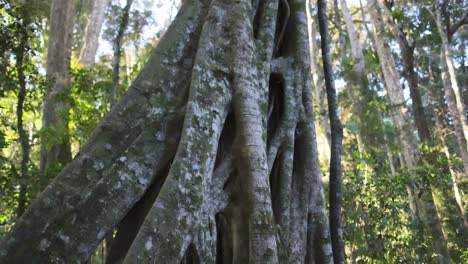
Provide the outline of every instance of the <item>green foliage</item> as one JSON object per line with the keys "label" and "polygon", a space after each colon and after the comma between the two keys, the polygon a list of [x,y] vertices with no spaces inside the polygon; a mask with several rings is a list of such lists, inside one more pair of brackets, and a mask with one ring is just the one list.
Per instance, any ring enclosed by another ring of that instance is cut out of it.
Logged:
{"label": "green foliage", "polygon": [[[129,16],[129,23],[127,27],[124,35],[126,40],[132,40],[139,44],[144,27],[150,25],[150,23],[154,23],[151,18],[152,11],[148,9],[142,11],[136,10],[131,10]],[[123,13],[124,8],[117,4],[113,4],[108,10],[107,14],[107,18],[106,27],[104,31],[103,37],[110,42],[113,43],[116,36],[122,19]]]}
{"label": "green foliage", "polygon": [[71,94],[70,129],[70,135],[74,142],[79,145],[84,144],[106,112],[109,110],[109,103],[111,88],[112,70],[102,64],[98,64],[92,69],[87,69],[77,68],[72,70],[73,81],[71,89]]}
{"label": "green foliage", "polygon": [[[413,172],[400,169],[395,175],[391,175],[389,165],[387,153],[372,148],[368,149],[371,154],[360,155],[354,143],[348,142],[345,146],[343,173],[343,217],[344,221],[343,226],[349,260],[366,263],[421,263],[432,263],[435,257],[431,251],[431,235],[424,231],[422,223],[413,221],[408,201],[407,188],[411,174],[416,173],[420,183],[433,190],[433,195],[447,239],[452,260],[456,263],[466,263],[466,234],[461,217],[452,193],[453,183],[450,172],[450,166],[460,167],[459,158],[452,155],[450,164],[443,151],[443,144],[421,144],[420,149],[423,156],[423,163]],[[461,190],[466,190],[466,181],[462,180],[459,186]]]}
{"label": "green foliage", "polygon": [[[40,26],[37,18],[30,11],[30,6],[24,4],[16,5],[8,1],[2,1],[0,5],[0,58],[1,63],[0,70],[0,119],[2,125],[0,129],[0,235],[6,232],[13,225],[19,192],[21,149],[17,132],[16,104],[18,99],[19,81],[18,72],[20,68],[24,72],[26,84],[26,96],[23,108],[23,120],[25,129],[34,132],[29,143],[35,143],[34,133],[36,130],[37,111],[39,110],[41,101],[37,99],[42,97],[43,79],[38,70],[38,59],[37,52],[40,46],[39,31]],[[30,171],[34,171],[34,163],[28,165]],[[29,200],[29,196],[25,197]]]}
{"label": "green foliage", "polygon": [[[42,129],[42,107],[45,88],[45,49],[48,40],[46,19],[50,14],[50,1],[38,1],[0,0],[0,160],[0,237],[8,231],[15,222],[19,193],[21,150],[16,124],[16,115],[17,95],[19,84],[16,61],[18,55],[23,54],[23,70],[26,77],[26,97],[23,108],[23,126],[28,133],[31,147],[30,160],[28,167],[28,184],[27,203],[40,193],[45,185],[43,174],[39,169],[39,152],[42,143],[45,147],[68,138],[74,154],[78,152],[81,145],[85,143],[99,122],[108,111],[112,77],[111,58],[102,56],[92,69],[84,69],[79,65],[72,69],[70,95],[60,96],[60,100],[70,103],[70,113],[58,113],[69,118],[69,132],[62,128],[54,127]],[[127,90],[131,80],[135,78],[155,41],[143,44],[141,49],[135,51],[135,61],[128,61],[123,56],[121,83],[120,95]],[[151,11],[131,11],[128,31],[126,37],[128,43],[134,43],[135,48],[139,46],[142,29],[151,22],[149,18]],[[84,0],[77,7],[78,13],[77,29],[74,36],[74,48],[79,47],[85,23],[85,18],[90,12],[91,1]],[[109,32],[115,30],[119,17],[117,7],[113,6],[107,27]],[[50,169],[49,173],[57,174],[65,164],[57,164]],[[27,36],[27,42],[21,47],[21,36]],[[70,65],[77,65],[75,57]]]}
{"label": "green foliage", "polygon": [[[443,144],[421,144],[420,148],[423,156],[423,163],[418,168],[418,174],[424,184],[432,187],[434,200],[441,216],[441,221],[448,241],[448,245],[452,259],[457,263],[465,263],[462,259],[465,248],[467,235],[467,230],[465,230],[463,221],[458,207],[452,193],[453,191],[454,180],[456,181],[460,190],[466,190],[468,181],[464,177],[462,171],[453,170],[457,167],[462,167],[459,157],[453,156],[447,157],[443,151]],[[453,173],[456,178],[451,178]],[[466,204],[466,200],[463,202]]]}
{"label": "green foliage", "polygon": [[404,19],[405,18],[403,9],[396,7],[398,8],[394,8],[391,13],[393,19],[397,20],[399,21]]}
{"label": "green foliage", "polygon": [[407,176],[403,173],[393,176],[389,174],[390,169],[385,157],[372,157],[367,154],[361,162],[359,153],[355,152],[350,156],[345,156],[345,162],[352,164],[358,164],[355,168],[349,167],[344,170],[343,183],[345,191],[343,199],[345,240],[350,249],[350,254],[354,261],[362,260],[366,263],[410,263],[414,258],[418,243],[412,227],[411,216],[407,200],[406,187]]}

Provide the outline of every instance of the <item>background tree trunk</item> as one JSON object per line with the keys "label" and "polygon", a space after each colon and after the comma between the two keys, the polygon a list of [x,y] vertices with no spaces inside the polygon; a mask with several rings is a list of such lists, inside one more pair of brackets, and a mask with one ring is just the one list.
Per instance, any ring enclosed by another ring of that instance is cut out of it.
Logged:
{"label": "background tree trunk", "polygon": [[40,159],[40,169],[44,172],[46,176],[44,180],[46,184],[57,173],[56,168],[67,164],[71,159],[71,153],[69,141],[68,120],[69,111],[70,67],[71,52],[73,36],[73,30],[75,11],[75,1],[71,0],[53,0],[51,7],[49,44],[47,58],[47,71],[46,78],[47,84],[44,101],[43,111],[42,137]]}
{"label": "background tree trunk", "polygon": [[319,26],[320,30],[322,56],[327,97],[331,130],[331,145],[329,202],[330,200],[330,229],[333,252],[334,263],[344,263],[345,259],[343,237],[343,231],[341,225],[342,188],[341,185],[341,158],[342,148],[343,130],[340,121],[338,111],[338,103],[336,91],[334,85],[334,81],[329,43],[328,22],[326,12],[326,3],[322,0],[317,0]]}
{"label": "background tree trunk", "polygon": [[339,4],[338,0],[333,0],[333,11],[336,29],[338,30],[338,36],[340,48],[341,52],[340,53],[341,58],[345,58],[346,57],[347,47],[348,41],[347,43],[346,37],[344,33],[339,8]]}
{"label": "background tree trunk", "polygon": [[[421,142],[429,146],[433,146],[436,144],[432,140],[433,138],[429,129],[429,127],[422,102],[420,87],[416,70],[414,57],[415,43],[409,42],[417,36],[409,36],[401,30],[398,24],[393,19],[390,11],[383,0],[378,0],[379,7],[382,12],[382,19],[389,27],[390,31],[398,42],[402,56],[401,60],[404,68],[403,74],[408,83],[410,91],[410,96],[412,100],[412,108],[417,131]],[[454,186],[454,191],[453,196],[446,190],[447,188],[445,184],[440,188],[441,184],[433,183],[431,182],[433,194],[437,193],[440,195],[433,195],[441,219],[454,219],[456,223],[460,220],[460,226],[462,230],[464,227],[464,217],[457,219],[456,215],[447,211],[448,207],[447,205],[456,203],[458,189],[457,186],[456,177],[453,171],[449,170],[452,175],[450,185]],[[437,154],[433,153],[429,153],[425,157],[429,164],[437,164]],[[436,201],[440,200],[444,201]]]}
{"label": "background tree trunk", "polygon": [[386,6],[383,0],[378,0],[379,7],[382,12],[382,18],[389,27],[392,34],[398,42],[402,56],[402,64],[404,68],[403,74],[408,83],[410,94],[412,101],[412,108],[416,126],[420,140],[426,143],[430,143],[431,139],[431,135],[425,114],[421,96],[421,92],[418,83],[418,78],[415,70],[414,59],[414,55],[415,43],[410,43],[407,36],[398,26],[396,22],[393,20],[392,15]]}
{"label": "background tree trunk", "polygon": [[30,157],[30,151],[29,134],[24,127],[23,112],[24,114],[24,106],[27,94],[26,85],[26,77],[24,72],[24,68],[27,61],[26,47],[28,40],[28,27],[30,22],[29,15],[27,8],[28,0],[20,7],[24,16],[19,34],[20,34],[20,43],[15,52],[17,77],[19,82],[18,97],[16,109],[17,127],[21,148],[20,181],[20,189],[18,199],[17,216],[19,217],[23,214],[26,207],[27,191],[29,183],[29,179],[28,169]]}
{"label": "background tree trunk", "polygon": [[[465,230],[465,232],[468,231],[468,220],[466,215],[465,204],[464,193],[460,187],[464,185],[461,177],[463,177],[460,173],[456,171],[456,165],[454,165],[451,156],[446,140],[447,134],[444,130],[444,125],[442,119],[448,114],[443,110],[441,111],[437,111],[435,117],[436,126],[438,129],[434,132],[439,134],[438,137],[442,146],[442,150],[447,160],[449,170],[451,175],[453,192],[459,211],[460,219],[462,219]],[[434,72],[430,70],[430,77],[438,80],[439,78],[438,76],[434,76]],[[436,98],[436,95],[432,95],[432,96]],[[440,102],[442,106],[444,102]]]}
{"label": "background tree trunk", "polygon": [[347,6],[346,1],[340,0],[340,4],[350,42],[353,70],[353,74],[350,80],[347,91],[352,102],[353,115],[354,115],[353,121],[356,123],[358,130],[356,134],[356,138],[358,149],[361,159],[361,164],[364,164],[363,158],[365,142],[363,138],[365,134],[365,130],[363,126],[364,122],[362,121],[366,120],[363,96],[366,90],[367,79],[365,73],[365,61],[361,43],[360,43],[357,31],[356,32],[351,14]]}
{"label": "background tree trunk", "polygon": [[84,40],[83,44],[78,61],[78,63],[83,64],[85,68],[90,68],[94,64],[95,58],[99,44],[99,38],[104,21],[106,8],[108,7],[110,0],[94,0],[94,1],[90,17],[89,17],[85,32]]}
{"label": "background tree trunk", "polygon": [[354,23],[350,12],[348,8],[345,0],[340,0],[341,11],[342,11],[349,37],[351,46],[351,53],[353,60],[353,69],[355,73],[355,81],[360,89],[365,89],[366,78],[365,73],[365,62],[361,43],[360,43],[358,34],[354,26]]}
{"label": "background tree trunk", "polygon": [[450,263],[450,258],[442,228],[434,202],[430,186],[426,186],[421,181],[415,170],[421,162],[421,158],[418,147],[416,138],[412,132],[414,129],[408,118],[408,111],[400,82],[399,74],[396,70],[395,63],[391,54],[390,49],[383,43],[388,43],[385,39],[385,32],[379,8],[375,0],[372,0],[368,2],[374,30],[374,41],[383,73],[390,106],[390,112],[400,144],[403,146],[402,149],[403,164],[410,175],[409,183],[407,187],[410,206],[416,221],[420,221],[424,224],[425,228],[432,237],[434,250],[438,255],[438,261],[441,263]]}
{"label": "background tree trunk", "polygon": [[320,57],[319,33],[317,31],[317,22],[312,17],[310,13],[312,9],[312,1],[309,1],[308,18],[310,20],[309,29],[310,42],[311,62],[312,84],[315,97],[314,98],[314,102],[317,106],[317,116],[318,120],[317,133],[318,141],[324,143],[324,145],[318,148],[326,153],[319,153],[323,158],[324,163],[328,164],[330,159],[330,146],[331,134],[328,116],[326,100],[321,99],[326,97],[326,93],[325,84],[323,78],[323,68],[321,68],[318,61]]}
{"label": "background tree trunk", "polygon": [[459,148],[460,155],[462,158],[465,170],[465,177],[468,177],[468,146],[467,142],[468,138],[468,126],[467,119],[464,114],[463,105],[459,91],[458,84],[453,66],[450,49],[448,33],[443,24],[442,23],[442,15],[440,9],[435,15],[436,24],[441,38],[442,44],[440,56],[441,72],[443,84],[449,111],[453,121],[453,125]]}
{"label": "background tree trunk", "polygon": [[120,64],[122,49],[122,43],[124,35],[128,25],[129,21],[130,10],[133,2],[133,0],[127,0],[125,7],[123,8],[121,16],[117,34],[114,41],[113,46],[114,51],[112,64],[113,68],[112,75],[112,86],[110,100],[110,105],[112,109],[117,100],[118,95],[120,88],[119,80],[120,68]]}

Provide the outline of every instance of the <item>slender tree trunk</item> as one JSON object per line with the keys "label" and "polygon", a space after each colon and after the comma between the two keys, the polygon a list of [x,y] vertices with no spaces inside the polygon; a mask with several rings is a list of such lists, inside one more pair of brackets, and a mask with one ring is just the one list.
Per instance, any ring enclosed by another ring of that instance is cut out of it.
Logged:
{"label": "slender tree trunk", "polygon": [[353,115],[354,115],[353,121],[357,124],[358,130],[356,134],[358,149],[361,159],[361,164],[363,164],[364,146],[365,143],[363,137],[365,130],[363,126],[363,122],[366,118],[364,110],[364,104],[363,95],[367,89],[366,85],[367,81],[365,73],[365,62],[361,44],[359,40],[357,30],[356,32],[351,14],[347,6],[346,1],[340,0],[340,4],[347,31],[351,46],[351,51],[353,66],[353,73],[348,90],[348,93],[352,102]]}
{"label": "slender tree trunk", "polygon": [[382,18],[389,27],[392,34],[398,42],[401,52],[402,58],[402,62],[404,69],[403,74],[408,83],[410,94],[412,101],[412,108],[415,122],[418,134],[422,142],[429,144],[431,140],[431,135],[425,114],[420,91],[418,84],[418,78],[415,71],[414,58],[414,54],[415,44],[408,41],[406,35],[393,20],[390,12],[385,5],[384,0],[377,0],[382,11]]}
{"label": "slender tree trunk", "polygon": [[231,1],[184,1],[177,16],[127,93],[106,116],[81,151],[31,205],[9,234],[0,240],[0,263],[86,262],[101,240],[118,224],[126,223],[134,230],[125,230],[121,224],[111,248],[119,246],[121,252],[114,262],[136,263],[332,263],[333,259],[318,161],[312,103],[306,12],[306,1],[294,0],[278,5],[278,1],[267,0],[256,6],[249,0]]}
{"label": "slender tree trunk", "polygon": [[99,44],[99,38],[102,27],[104,22],[105,14],[106,9],[109,3],[109,0],[94,0],[92,11],[90,16],[86,27],[83,46],[80,52],[78,63],[83,64],[85,68],[89,68],[93,66],[95,58]]}
{"label": "slender tree trunk", "polygon": [[333,253],[334,263],[344,263],[344,254],[343,233],[341,225],[341,209],[342,199],[341,176],[341,158],[343,133],[338,112],[338,103],[336,91],[334,86],[334,82],[329,43],[328,22],[326,12],[326,5],[324,0],[317,0],[318,10],[318,16],[321,40],[322,56],[326,89],[331,130],[331,148],[330,171],[330,190],[329,194],[330,204],[330,228]]}
{"label": "slender tree trunk", "polygon": [[118,95],[120,88],[119,80],[120,68],[120,64],[122,49],[122,43],[125,32],[128,25],[129,21],[130,10],[133,2],[133,0],[127,0],[125,7],[123,8],[121,18],[116,37],[114,41],[113,48],[114,50],[112,66],[113,69],[112,74],[112,87],[110,101],[110,105],[112,109],[117,100]]}
{"label": "slender tree trunk", "polygon": [[[468,220],[466,214],[465,205],[462,193],[460,190],[458,182],[460,182],[459,175],[456,171],[454,171],[452,162],[450,157],[450,153],[446,144],[444,134],[440,137],[442,148],[442,150],[445,155],[448,162],[448,168],[450,172],[451,176],[453,192],[454,197],[457,204],[459,216],[464,225],[465,231],[468,230]],[[436,119],[436,123],[438,127],[443,127],[437,116]]]}
{"label": "slender tree trunk", "polygon": [[468,219],[466,215],[465,204],[463,199],[462,198],[462,192],[461,192],[458,184],[459,180],[457,177],[457,173],[453,170],[453,166],[451,161],[450,160],[450,154],[447,146],[445,142],[444,138],[442,138],[443,151],[447,159],[452,181],[452,185],[453,191],[459,212],[459,215],[463,222],[465,229],[468,229]]}
{"label": "slender tree trunk", "polygon": [[341,11],[344,19],[350,41],[351,47],[351,52],[353,64],[353,71],[355,72],[354,81],[357,85],[359,89],[366,89],[365,84],[366,86],[365,64],[362,46],[359,40],[358,33],[355,28],[353,20],[350,12],[348,8],[345,0],[340,0]]}
{"label": "slender tree trunk", "polygon": [[[465,107],[465,110],[468,106],[468,69],[467,60],[463,58],[461,63],[462,77],[460,81],[461,85],[460,86],[460,91],[461,97]],[[465,39],[461,44],[460,50],[465,50],[467,49],[468,41]],[[462,30],[464,31],[460,34],[468,34],[468,27],[465,26]]]}
{"label": "slender tree trunk", "polygon": [[[460,173],[455,171],[453,161],[452,161],[449,149],[445,139],[447,134],[443,131],[446,129],[442,121],[446,114],[445,110],[440,112],[436,112],[435,120],[437,129],[436,131],[439,133],[438,137],[442,146],[443,153],[444,153],[448,163],[448,168],[450,172],[452,180],[452,184],[453,192],[459,211],[459,215],[463,222],[464,228],[465,226],[465,231],[468,230],[468,219],[466,215],[465,205],[463,192],[460,189],[459,185],[462,181]],[[434,72],[431,70],[429,70],[430,77],[436,80],[440,79],[438,76],[434,76]],[[445,102],[440,102],[438,99],[441,109]],[[433,98],[437,98],[437,95],[433,95]]]}
{"label": "slender tree trunk", "polygon": [[27,29],[29,21],[29,15],[26,9],[29,2],[25,2],[22,7],[23,23],[21,24],[20,39],[19,45],[15,51],[16,61],[16,68],[19,85],[17,105],[16,107],[17,129],[22,152],[21,158],[20,173],[20,184],[18,200],[17,217],[19,217],[23,214],[26,207],[26,196],[29,182],[28,168],[30,156],[30,145],[28,132],[24,129],[23,118],[24,104],[26,97],[27,90],[26,89],[26,77],[24,72],[25,62],[26,48],[28,40],[28,34]]}
{"label": "slender tree trunk", "polygon": [[393,58],[389,49],[384,43],[388,43],[385,37],[384,27],[376,0],[372,0],[368,2],[369,6],[369,10],[375,30],[373,36],[383,73],[390,106],[390,111],[397,135],[402,146],[402,154],[404,167],[409,171],[410,175],[409,184],[407,188],[411,207],[413,214],[417,221],[422,221],[428,233],[432,238],[434,252],[437,252],[439,263],[450,263],[450,258],[442,228],[436,209],[432,195],[431,189],[423,184],[414,170],[421,164],[421,157],[419,152],[416,138],[412,132],[414,130],[408,116],[408,110],[404,98],[399,76]]}
{"label": "slender tree trunk", "polygon": [[336,29],[338,30],[338,35],[340,47],[340,51],[341,57],[342,59],[346,57],[347,51],[347,43],[348,43],[342,27],[342,22],[339,9],[338,0],[333,0],[333,7],[334,11],[333,11]]}
{"label": "slender tree trunk", "polygon": [[468,178],[468,146],[467,142],[468,136],[468,125],[467,120],[464,114],[463,105],[460,94],[452,61],[451,56],[448,34],[444,28],[440,12],[438,11],[435,16],[437,26],[442,42],[441,52],[440,57],[441,71],[443,84],[449,111],[453,121],[453,125],[459,148],[459,152],[464,165],[465,177]]}
{"label": "slender tree trunk", "polygon": [[40,169],[46,174],[45,183],[54,177],[57,173],[56,168],[67,164],[71,159],[71,155],[68,126],[69,104],[68,100],[70,80],[70,64],[73,35],[74,16],[75,10],[75,1],[71,0],[53,0],[51,8],[49,44],[47,58],[47,68],[46,79],[48,87],[46,88],[43,109],[42,137],[40,159]]}
{"label": "slender tree trunk", "polygon": [[328,165],[330,158],[330,144],[331,136],[330,127],[328,120],[327,104],[326,100],[322,100],[326,95],[325,85],[323,79],[323,71],[322,71],[318,61],[320,55],[319,36],[317,29],[317,23],[310,14],[312,1],[309,1],[308,15],[308,19],[311,23],[309,25],[310,46],[311,58],[311,68],[313,88],[315,95],[314,99],[318,109],[317,118],[318,116],[318,131],[317,135],[319,139],[319,142],[323,142],[325,146],[319,146],[319,151],[323,151],[325,154],[319,154],[324,156],[324,160]]}

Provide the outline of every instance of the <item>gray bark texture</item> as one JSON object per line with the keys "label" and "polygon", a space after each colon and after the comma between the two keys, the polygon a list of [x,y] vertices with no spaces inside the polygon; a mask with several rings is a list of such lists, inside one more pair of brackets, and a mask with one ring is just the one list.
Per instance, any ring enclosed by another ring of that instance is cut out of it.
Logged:
{"label": "gray bark texture", "polygon": [[95,61],[96,54],[99,44],[99,37],[101,32],[105,17],[105,12],[110,0],[94,0],[93,7],[86,27],[83,45],[80,54],[78,61],[81,64],[86,68],[92,67]]}
{"label": "gray bark texture", "polygon": [[321,68],[319,64],[320,50],[318,27],[317,22],[312,17],[310,13],[312,10],[312,1],[309,1],[308,16],[309,22],[309,35],[310,43],[311,63],[312,85],[315,95],[314,102],[317,106],[317,113],[316,113],[318,121],[317,128],[317,135],[320,141],[324,143],[324,147],[318,148],[326,152],[324,153],[319,153],[324,159],[327,164],[330,158],[330,146],[331,134],[329,122],[328,123],[327,101],[321,99],[326,97],[325,83],[323,77],[323,68]]}
{"label": "gray bark texture", "polygon": [[340,0],[341,11],[344,19],[350,42],[353,68],[353,73],[350,84],[347,90],[349,96],[352,102],[353,120],[356,124],[358,130],[355,134],[359,153],[361,157],[361,164],[364,164],[363,155],[364,157],[364,141],[366,130],[363,121],[367,119],[364,109],[365,102],[363,99],[363,95],[367,89],[366,85],[368,81],[365,72],[365,62],[362,45],[359,40],[358,33],[355,28],[351,13],[347,5],[345,0]]}
{"label": "gray bark texture", "polygon": [[426,232],[432,239],[432,248],[437,257],[436,261],[440,263],[450,263],[450,258],[445,238],[442,230],[442,226],[435,206],[431,188],[423,183],[421,177],[415,170],[417,166],[421,163],[421,156],[418,148],[417,139],[413,132],[415,130],[414,125],[410,122],[408,114],[408,108],[405,101],[399,75],[396,70],[396,66],[389,48],[385,43],[388,43],[385,28],[381,18],[380,9],[375,0],[369,0],[368,6],[374,28],[373,39],[382,69],[388,100],[390,104],[390,115],[392,119],[399,142],[402,147],[401,152],[403,168],[409,171],[409,182],[407,188],[410,205],[415,221],[422,223]]}
{"label": "gray bark texture", "polygon": [[257,1],[243,0],[237,1],[206,0],[202,1],[184,1],[179,13],[129,90],[105,117],[79,153],[29,207],[15,226],[0,242],[0,263],[86,263],[99,243],[115,228],[117,232],[111,245],[108,263],[333,263],[333,258],[318,160],[311,89],[309,46],[307,34],[306,0],[281,1],[271,0]]}
{"label": "gray bark texture", "polygon": [[329,42],[328,21],[326,11],[326,2],[323,0],[317,0],[318,18],[321,40],[322,59],[323,63],[325,83],[327,95],[331,133],[331,156],[330,160],[329,191],[330,215],[330,229],[333,252],[334,264],[340,264],[345,262],[343,235],[343,231],[341,225],[342,189],[341,175],[342,171],[341,160],[343,133],[343,129],[340,120],[338,110],[338,102],[337,95],[334,84],[333,72]]}
{"label": "gray bark texture", "polygon": [[73,29],[75,14],[75,1],[71,0],[53,0],[51,6],[49,43],[47,56],[46,75],[47,87],[45,93],[43,109],[42,139],[40,157],[40,167],[46,176],[45,182],[55,177],[54,167],[67,164],[71,159],[71,153],[68,135],[68,126],[69,106],[70,64],[73,35]]}
{"label": "gray bark texture", "polygon": [[415,44],[412,36],[407,36],[407,33],[402,30],[397,23],[399,22],[393,20],[391,12],[388,8],[383,0],[378,0],[379,7],[381,8],[382,14],[382,18],[389,27],[392,34],[398,42],[402,55],[402,63],[404,68],[403,75],[407,81],[410,90],[410,94],[412,101],[412,108],[416,126],[420,139],[427,144],[431,143],[431,136],[428,123],[424,111],[424,107],[422,101],[421,91],[418,82],[418,77],[415,69],[414,56]]}
{"label": "gray bark texture", "polygon": [[[458,145],[458,149],[464,165],[465,178],[468,178],[468,122],[464,112],[463,104],[459,90],[451,55],[450,44],[450,34],[443,23],[442,19],[442,10],[437,9],[435,16],[436,23],[441,39],[441,45],[442,43],[440,58],[442,80],[448,108],[453,121],[453,125]],[[438,6],[439,9],[447,8],[444,6]]]}

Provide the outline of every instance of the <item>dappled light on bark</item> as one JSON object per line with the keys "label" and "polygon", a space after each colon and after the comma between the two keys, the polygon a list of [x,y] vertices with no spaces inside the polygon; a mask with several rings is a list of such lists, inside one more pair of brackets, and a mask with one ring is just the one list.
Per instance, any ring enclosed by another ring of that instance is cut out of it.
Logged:
{"label": "dappled light on bark", "polygon": [[466,198],[468,157],[466,144],[467,62],[467,1],[401,1],[379,0],[356,1],[262,0],[79,0],[23,1],[7,0],[0,3],[0,263],[226,263],[230,264],[259,263],[468,263],[468,255],[463,253],[467,235]]}
{"label": "dappled light on bark", "polygon": [[[305,1],[205,1],[185,1],[175,20],[128,91],[103,120],[89,141],[30,207],[12,231],[1,242],[0,262],[20,262],[27,259],[48,262],[87,261],[100,241],[116,230],[108,255],[107,263],[304,263],[307,255],[317,263],[330,263],[332,259],[317,153],[309,72],[310,72]],[[32,222],[30,217],[46,213],[49,218]],[[314,254],[308,254],[311,247],[309,237],[314,237]],[[24,232],[28,233],[29,243],[20,242]]]}

